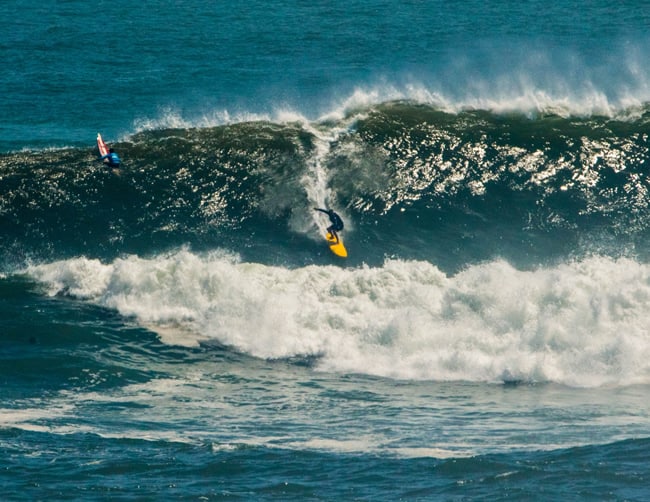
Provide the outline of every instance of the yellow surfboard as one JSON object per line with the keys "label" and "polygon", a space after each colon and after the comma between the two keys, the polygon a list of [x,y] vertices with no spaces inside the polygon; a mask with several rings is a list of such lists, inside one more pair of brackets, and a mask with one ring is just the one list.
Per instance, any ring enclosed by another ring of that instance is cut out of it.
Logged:
{"label": "yellow surfboard", "polygon": [[338,241],[329,231],[326,235],[326,239],[329,245],[330,250],[336,255],[343,258],[347,257],[348,255],[347,251],[339,235]]}

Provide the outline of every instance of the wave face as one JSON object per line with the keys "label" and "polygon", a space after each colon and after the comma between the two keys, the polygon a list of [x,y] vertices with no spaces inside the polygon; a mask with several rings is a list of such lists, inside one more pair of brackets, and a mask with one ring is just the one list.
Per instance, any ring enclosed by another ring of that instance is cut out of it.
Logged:
{"label": "wave face", "polygon": [[255,121],[207,128],[190,128],[140,132],[115,146],[126,162],[120,174],[112,173],[96,162],[96,150],[74,148],[5,154],[0,157],[0,223],[4,233],[3,262],[12,266],[28,259],[57,259],[80,255],[110,259],[125,253],[148,254],[188,245],[197,250],[223,248],[259,262],[299,265],[327,259],[317,235],[324,225],[312,212],[313,205],[330,205],[340,211],[347,223],[344,235],[351,250],[350,264],[380,264],[386,256],[430,261],[448,271],[497,256],[523,267],[587,253],[647,256],[648,188],[645,163],[649,157],[650,112],[646,107],[627,111],[628,118],[503,115],[479,110],[449,113],[431,106],[400,100],[357,110],[344,117],[316,123]]}

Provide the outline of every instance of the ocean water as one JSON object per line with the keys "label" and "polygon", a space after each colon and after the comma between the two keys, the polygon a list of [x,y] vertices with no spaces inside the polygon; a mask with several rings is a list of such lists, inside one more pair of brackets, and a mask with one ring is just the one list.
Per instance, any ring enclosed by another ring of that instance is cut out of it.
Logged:
{"label": "ocean water", "polygon": [[[9,0],[2,3],[0,98],[0,477],[1,500],[650,500],[650,65],[650,10],[647,2],[449,2],[393,1],[269,2]],[[332,207],[343,216],[347,260],[332,255],[323,238],[327,220],[312,208]],[[113,172],[99,163],[95,139],[99,131],[123,158],[123,168]]]}

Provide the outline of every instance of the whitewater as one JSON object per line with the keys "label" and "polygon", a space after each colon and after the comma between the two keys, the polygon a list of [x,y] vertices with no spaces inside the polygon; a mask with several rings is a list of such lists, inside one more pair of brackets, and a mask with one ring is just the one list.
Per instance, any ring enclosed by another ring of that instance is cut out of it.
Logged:
{"label": "whitewater", "polygon": [[380,268],[363,267],[351,270],[334,266],[291,269],[248,263],[218,252],[200,256],[184,250],[153,259],[125,257],[108,264],[82,258],[31,267],[26,274],[45,284],[48,295],[70,295],[116,311],[155,331],[160,325],[162,338],[166,343],[183,345],[213,341],[259,358],[315,357],[317,371],[352,372],[406,380],[509,382],[551,382],[575,386],[648,384],[650,339],[645,328],[650,281],[648,267],[629,260],[614,260],[596,257],[547,269],[520,272],[502,261],[478,265],[450,277],[428,263],[389,260]]}

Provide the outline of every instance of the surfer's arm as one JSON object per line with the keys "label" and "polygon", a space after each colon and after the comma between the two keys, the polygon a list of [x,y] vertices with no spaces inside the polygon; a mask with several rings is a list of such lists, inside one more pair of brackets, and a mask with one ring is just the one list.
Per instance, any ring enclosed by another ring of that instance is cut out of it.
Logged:
{"label": "surfer's arm", "polygon": [[329,214],[329,211],[321,208],[314,208],[314,210],[322,212],[326,214]]}

